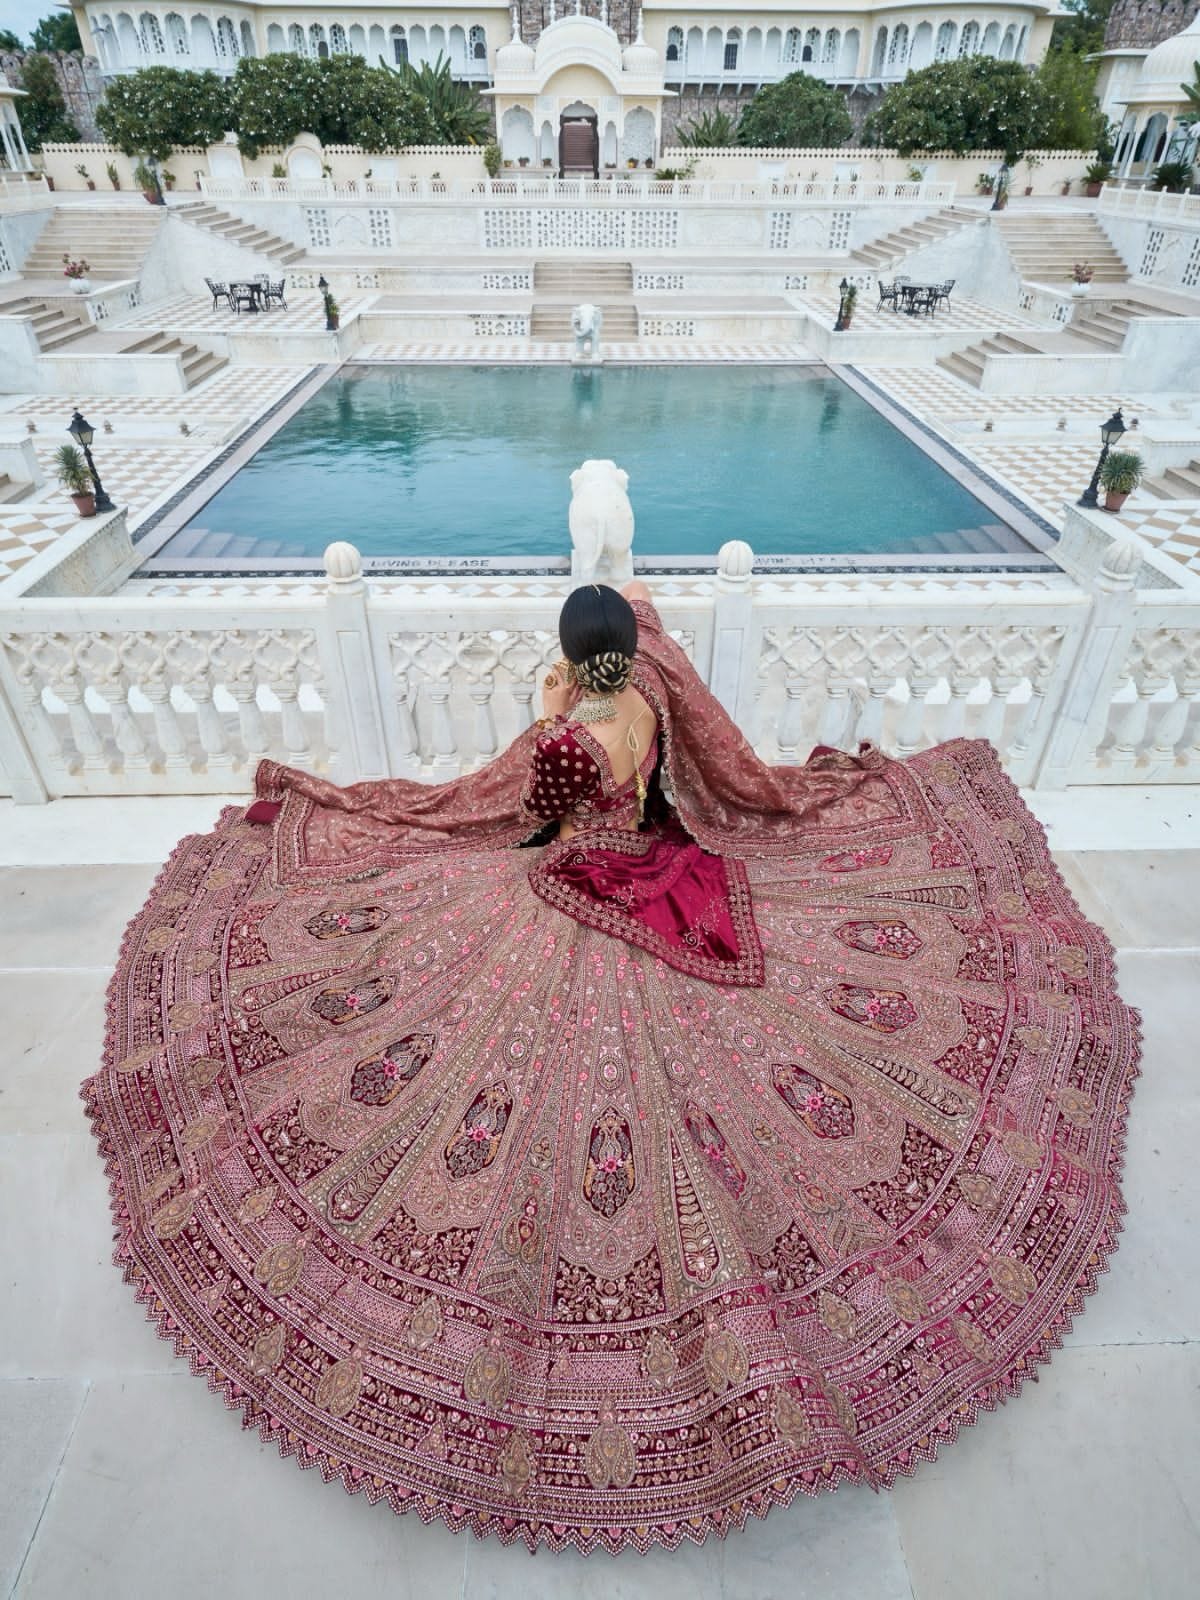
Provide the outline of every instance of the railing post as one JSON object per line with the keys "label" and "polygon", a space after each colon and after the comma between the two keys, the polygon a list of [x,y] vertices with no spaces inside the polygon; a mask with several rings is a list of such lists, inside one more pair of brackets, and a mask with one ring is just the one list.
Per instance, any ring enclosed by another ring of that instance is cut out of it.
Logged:
{"label": "railing post", "polygon": [[745,541],[733,540],[724,544],[719,551],[713,595],[713,624],[709,687],[743,732],[752,737],[755,696],[755,676],[759,653],[759,642],[753,616],[753,551]]}
{"label": "railing post", "polygon": [[50,797],[29,744],[26,739],[10,695],[4,663],[0,660],[0,770],[8,779],[14,801],[19,804],[44,804]]}
{"label": "railing post", "polygon": [[324,559],[328,580],[325,611],[319,639],[324,679],[330,698],[337,750],[332,777],[341,783],[389,777],[385,728],[377,668],[372,643],[360,553],[351,544],[339,541],[326,548]]}
{"label": "railing post", "polygon": [[1133,539],[1114,541],[1104,553],[1100,569],[1092,581],[1093,600],[1080,645],[1041,760],[1032,779],[1032,788],[1063,789],[1078,777],[1080,765],[1091,758],[1107,729],[1112,702],[1126,663],[1134,628],[1134,587],[1142,555]]}

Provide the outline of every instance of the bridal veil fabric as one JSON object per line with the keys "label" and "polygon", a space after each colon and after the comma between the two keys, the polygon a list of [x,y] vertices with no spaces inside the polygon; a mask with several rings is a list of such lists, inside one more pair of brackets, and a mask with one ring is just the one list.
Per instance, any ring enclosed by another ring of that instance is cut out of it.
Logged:
{"label": "bridal veil fabric", "polygon": [[[521,805],[537,729],[479,772],[444,786],[394,781],[344,788],[265,762],[255,806],[180,844],[126,934],[109,994],[104,1064],[81,1090],[110,1179],[117,1262],[161,1334],[249,1428],[351,1493],[506,1541],[617,1551],[721,1534],[795,1497],[854,1481],[886,1487],[1016,1390],[1060,1342],[1116,1243],[1123,1123],[1138,1059],[1138,1016],[1117,997],[1111,946],[1077,908],[1050,859],[1043,834],[984,742],[954,741],[900,764],[875,751],[818,751],[803,768],[761,764],[648,607],[640,604],[635,684],[655,709],[672,819],[648,834],[596,831],[522,850],[535,825]],[[732,920],[703,924],[734,977],[695,965],[683,872],[723,887]],[[628,911],[646,880],[675,886],[657,905],[656,943],[613,933],[605,896]]]}

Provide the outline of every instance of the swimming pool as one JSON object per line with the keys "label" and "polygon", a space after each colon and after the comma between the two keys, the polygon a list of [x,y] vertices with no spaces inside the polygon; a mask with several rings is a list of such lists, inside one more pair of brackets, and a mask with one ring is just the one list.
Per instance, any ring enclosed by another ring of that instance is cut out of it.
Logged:
{"label": "swimming pool", "polygon": [[1008,525],[840,378],[818,366],[428,367],[364,365],[337,370],[156,554],[156,567],[180,560],[252,566],[256,560],[313,559],[334,539],[351,540],[366,557],[522,560],[566,557],[570,473],[588,457],[612,458],[629,473],[637,558],[711,558],[727,539],[742,538],[762,557],[942,555],[1032,550]]}

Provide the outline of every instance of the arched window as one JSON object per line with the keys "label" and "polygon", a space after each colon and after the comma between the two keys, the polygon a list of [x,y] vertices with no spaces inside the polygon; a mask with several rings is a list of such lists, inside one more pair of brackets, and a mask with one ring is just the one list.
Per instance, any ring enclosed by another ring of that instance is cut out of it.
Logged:
{"label": "arched window", "polygon": [[1023,26],[1020,31],[1017,42],[1015,52],[1015,59],[1020,62],[1023,58],[1029,32],[1028,27]]}
{"label": "arched window", "polygon": [[727,71],[735,71],[738,66],[741,38],[740,29],[734,28],[726,32],[723,54],[723,68]]}
{"label": "arched window", "polygon": [[785,38],[783,59],[786,64],[795,64],[800,62],[802,49],[802,32],[797,28],[792,28],[787,31]]}
{"label": "arched window", "polygon": [[256,55],[256,45],[252,26],[247,20],[243,20],[240,25],[241,44],[242,54],[247,57],[253,59]]}
{"label": "arched window", "polygon": [[309,39],[310,53],[321,59],[327,59],[329,55],[329,46],[325,36],[325,30],[321,24],[312,24],[309,29]]}
{"label": "arched window", "polygon": [[683,49],[683,31],[679,26],[668,28],[665,59],[669,62],[679,62],[681,58]]}
{"label": "arched window", "polygon": [[267,26],[267,47],[268,53],[283,53],[286,48],[286,38],[282,25],[272,23]]}
{"label": "arched window", "polygon": [[126,65],[130,65],[140,60],[143,54],[141,39],[130,15],[123,12],[116,16],[116,30],[120,48],[121,58]]}
{"label": "arched window", "polygon": [[348,45],[345,27],[339,23],[333,23],[330,28],[330,47],[332,52],[342,54],[348,53]]}
{"label": "arched window", "polygon": [[223,17],[218,20],[217,29],[217,53],[219,57],[235,59],[240,55],[239,45],[232,21],[227,17]]}
{"label": "arched window", "polygon": [[840,31],[836,28],[826,31],[822,61],[826,65],[835,65],[838,59],[841,42]]}
{"label": "arched window", "polygon": [[174,55],[189,55],[189,46],[186,26],[182,17],[176,13],[168,13],[165,20],[168,47]]}
{"label": "arched window", "polygon": [[872,71],[872,76],[877,78],[882,76],[884,72],[887,58],[888,40],[889,36],[887,27],[881,27],[875,37]]}
{"label": "arched window", "polygon": [[954,52],[957,30],[956,23],[947,20],[940,25],[937,35],[935,54],[935,59],[939,61],[949,59]]}
{"label": "arched window", "polygon": [[909,31],[906,24],[900,23],[893,31],[888,57],[888,67],[896,69],[903,68],[907,60],[909,48]]}
{"label": "arched window", "polygon": [[470,60],[487,62],[487,46],[485,29],[479,25],[474,25],[469,29],[468,39]]}
{"label": "arched window", "polygon": [[398,65],[407,64],[409,58],[407,38],[403,27],[393,26],[391,30],[391,39],[394,61]]}
{"label": "arched window", "polygon": [[307,56],[307,50],[305,36],[302,26],[293,23],[289,28],[288,35],[290,51],[300,56]]}
{"label": "arched window", "polygon": [[994,58],[998,55],[1000,39],[1000,25],[994,21],[988,24],[983,37],[982,52],[990,57]]}
{"label": "arched window", "polygon": [[802,59],[807,62],[814,62],[820,60],[821,46],[821,31],[816,28],[811,28],[806,31]]}
{"label": "arched window", "polygon": [[154,56],[162,55],[164,51],[163,37],[158,18],[149,12],[143,12],[139,18],[142,48],[147,55]]}
{"label": "arched window", "polygon": [[1005,30],[1000,49],[1000,60],[1012,60],[1014,55],[1016,30],[1014,25],[1010,24]]}
{"label": "arched window", "polygon": [[957,54],[961,57],[968,57],[980,52],[980,31],[979,24],[974,21],[969,21],[963,27]]}

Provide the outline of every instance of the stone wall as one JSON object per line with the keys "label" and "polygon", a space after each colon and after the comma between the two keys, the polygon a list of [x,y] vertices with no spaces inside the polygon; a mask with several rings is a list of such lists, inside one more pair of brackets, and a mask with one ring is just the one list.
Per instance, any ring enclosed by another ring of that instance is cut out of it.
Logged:
{"label": "stone wall", "polygon": [[[92,57],[84,57],[77,54],[49,52],[68,112],[77,127],[82,141],[93,141],[100,137],[95,118],[95,111],[103,97],[104,87],[98,62]],[[22,86],[22,66],[26,52],[0,51],[0,67],[13,86]]]}
{"label": "stone wall", "polygon": [[1150,48],[1182,31],[1200,11],[1200,0],[1115,0],[1105,32],[1105,49]]}
{"label": "stone wall", "polygon": [[[636,38],[638,16],[641,8],[638,0],[609,0],[606,18],[624,45],[630,43]],[[535,44],[542,31],[550,22],[550,0],[518,0],[522,38],[526,43]],[[583,0],[579,8],[582,15],[599,19],[601,15],[601,0]],[[556,0],[555,15],[556,19],[575,14],[575,0]]]}

